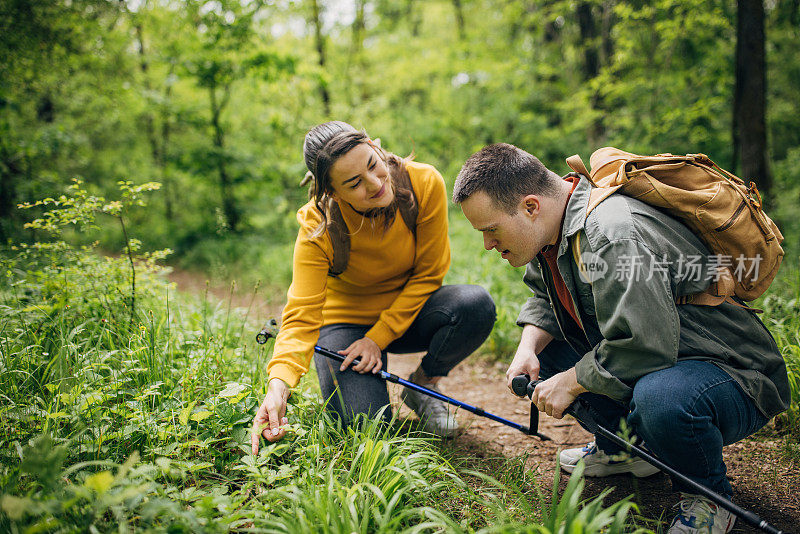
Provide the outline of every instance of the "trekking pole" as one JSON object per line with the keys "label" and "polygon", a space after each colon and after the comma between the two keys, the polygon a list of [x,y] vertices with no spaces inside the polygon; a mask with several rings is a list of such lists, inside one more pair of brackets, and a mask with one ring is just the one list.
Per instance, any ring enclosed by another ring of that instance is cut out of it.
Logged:
{"label": "trekking pole", "polygon": [[[628,442],[599,424],[593,414],[594,410],[584,399],[576,398],[574,402],[566,409],[565,413],[571,415],[585,426],[589,432],[601,435],[631,453],[632,453],[687,485],[752,526],[770,534],[783,534],[783,532],[762,519],[757,515],[736,505],[726,498],[703,485],[694,481],[666,464],[641,448]],[[531,381],[528,376],[523,374],[512,379],[512,389],[516,395],[522,397],[526,396],[530,398],[535,388],[543,380]],[[537,409],[532,404],[532,409]]]}
{"label": "trekking pole", "polygon": [[[479,408],[457,400],[399,377],[381,369],[378,374],[371,375],[375,378],[401,385],[412,390],[448,403],[480,416],[493,420],[515,429],[527,435],[536,436],[545,441],[552,439],[538,432],[538,410],[532,410],[530,424],[527,426],[508,420]],[[276,335],[276,326],[274,319],[257,334],[256,340],[259,344],[263,344]],[[344,362],[345,357],[334,351],[315,345],[314,352],[339,362]],[[360,362],[360,358],[355,358],[350,366],[357,366]]]}

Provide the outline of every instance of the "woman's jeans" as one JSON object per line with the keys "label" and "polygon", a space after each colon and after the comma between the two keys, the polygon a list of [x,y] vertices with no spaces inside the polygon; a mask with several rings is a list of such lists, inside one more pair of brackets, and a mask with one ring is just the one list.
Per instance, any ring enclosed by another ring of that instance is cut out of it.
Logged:
{"label": "woman's jeans", "polygon": [[[447,285],[432,293],[405,334],[390,344],[382,354],[383,370],[387,367],[387,352],[398,353],[412,353],[426,351],[420,365],[427,377],[444,376],[460,362],[479,347],[488,336],[496,319],[494,302],[485,289],[474,285]],[[370,373],[361,374],[350,369],[339,371],[340,363],[315,353],[314,359],[323,398],[330,400],[326,406],[348,423],[360,412],[374,418],[390,402],[385,381]],[[365,335],[372,325],[340,324],[331,324],[321,327],[318,345],[334,351],[342,350]],[[388,421],[391,417],[391,409],[383,411],[383,418]]]}
{"label": "woman's jeans", "polygon": [[[711,362],[698,360],[680,360],[672,367],[647,374],[636,382],[630,406],[625,406],[605,396],[589,393],[580,395],[591,404],[600,417],[599,423],[610,431],[617,431],[622,418],[626,418],[628,424],[654,455],[689,478],[729,498],[733,493],[727,478],[722,453],[723,446],[739,441],[763,427],[768,421],[734,379]],[[540,378],[545,379],[574,366],[580,357],[566,342],[553,339],[539,355],[541,367]],[[596,441],[598,448],[609,454],[618,453],[620,448],[598,435]],[[673,478],[673,486],[677,491],[696,492]]]}

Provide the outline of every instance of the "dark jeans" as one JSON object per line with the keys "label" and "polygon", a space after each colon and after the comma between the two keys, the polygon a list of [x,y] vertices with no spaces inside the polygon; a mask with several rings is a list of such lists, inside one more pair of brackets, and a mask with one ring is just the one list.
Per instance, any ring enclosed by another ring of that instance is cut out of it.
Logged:
{"label": "dark jeans", "polygon": [[[401,353],[427,352],[421,363],[422,369],[428,377],[446,376],[453,368],[481,345],[492,329],[496,318],[494,302],[486,290],[480,286],[468,285],[448,285],[440,288],[429,297],[417,317],[403,336],[392,342],[382,354],[383,370],[387,365],[387,352]],[[385,381],[370,373],[362,374],[349,369],[339,372],[340,363],[315,353],[314,360],[323,397],[329,400],[327,407],[347,422],[352,421],[356,414],[363,413],[373,417],[390,402]],[[318,345],[334,351],[342,350],[365,335],[372,325],[332,324],[321,327]],[[388,408],[383,414],[386,420],[391,419],[391,412]]]}
{"label": "dark jeans", "polygon": [[[657,457],[686,476],[729,498],[733,492],[726,476],[726,467],[723,461],[722,447],[740,440],[760,429],[768,421],[735,380],[710,361],[680,360],[672,367],[647,374],[638,380],[634,387],[632,399],[628,407],[599,394],[586,393],[581,396],[589,401],[602,419],[599,423],[612,431],[616,431],[623,416],[636,434]],[[542,379],[572,367],[581,357],[563,341],[553,340],[539,355]],[[620,449],[598,435],[596,440],[598,447],[608,454],[617,453]],[[673,479],[673,485],[677,491],[695,492]]]}

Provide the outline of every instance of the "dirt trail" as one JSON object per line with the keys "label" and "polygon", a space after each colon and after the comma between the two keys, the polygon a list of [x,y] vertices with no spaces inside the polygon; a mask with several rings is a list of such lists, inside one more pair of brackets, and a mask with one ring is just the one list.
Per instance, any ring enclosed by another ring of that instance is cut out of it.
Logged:
{"label": "dirt trail", "polygon": [[[800,465],[783,458],[781,451],[783,440],[766,430],[759,433],[757,438],[744,440],[724,449],[728,473],[735,492],[734,499],[737,504],[754,512],[785,532],[800,533]],[[559,449],[581,446],[593,438],[570,417],[559,421],[541,413],[539,431],[553,439],[547,442],[527,436],[507,426],[462,410],[456,415],[466,431],[447,445],[460,455],[480,461],[492,458],[526,457],[526,465],[535,472],[541,488],[551,488],[557,467],[556,456]],[[512,421],[528,425],[530,402],[513,396],[505,386],[505,363],[489,363],[474,358],[461,364],[442,380],[441,387],[444,393]],[[615,488],[609,498],[615,500],[632,495],[644,516],[669,521],[674,515],[678,494],[672,491],[668,477],[660,473],[645,479],[617,476],[600,479],[587,479],[585,497],[596,495],[609,485]],[[170,276],[180,290],[201,293],[207,289],[211,295],[225,302],[231,300],[233,307],[249,308],[253,295],[231,294],[229,287],[207,286],[203,277],[197,274],[175,271]],[[418,365],[422,354],[410,355],[390,355],[388,371],[405,379]],[[278,317],[282,307],[265,304],[262,298],[252,303],[250,317]],[[403,416],[410,414],[399,398],[400,387],[389,384],[393,407]],[[738,520],[733,533],[759,532]],[[656,525],[649,524],[649,528],[659,529]]]}
{"label": "dirt trail", "polygon": [[246,292],[235,286],[223,285],[216,283],[210,283],[202,274],[173,268],[168,277],[169,281],[174,283],[179,291],[201,295],[207,294],[213,299],[226,305],[230,304],[232,308],[238,308],[249,310],[248,317],[258,321],[265,321],[272,317],[279,318],[284,304],[277,305],[268,303],[262,294],[255,293],[252,291]]}

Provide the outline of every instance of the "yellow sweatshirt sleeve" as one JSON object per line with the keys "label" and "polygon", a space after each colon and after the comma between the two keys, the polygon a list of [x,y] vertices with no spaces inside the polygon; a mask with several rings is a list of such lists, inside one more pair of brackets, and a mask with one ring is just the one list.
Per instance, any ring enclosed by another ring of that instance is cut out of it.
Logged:
{"label": "yellow sweatshirt sleeve", "polygon": [[[441,175],[432,166],[410,163],[409,169],[418,199],[419,207],[416,229],[415,261],[412,274],[397,297],[389,308],[381,312],[379,319],[366,335],[384,349],[393,341],[403,335],[413,322],[429,296],[440,287],[450,264],[450,251],[448,235],[447,198],[445,183]],[[421,173],[420,179],[414,180],[416,173]]]}
{"label": "yellow sweatshirt sleeve", "polygon": [[327,275],[330,264],[328,257],[332,257],[332,247],[326,233],[316,239],[310,239],[309,235],[319,222],[319,218],[313,216],[312,209],[298,211],[298,220],[301,225],[294,249],[292,282],[287,294],[287,303],[283,311],[280,330],[276,339],[272,358],[266,367],[270,378],[280,378],[291,387],[295,387],[303,375],[308,371],[316,342],[323,322],[322,311],[326,295]]}

